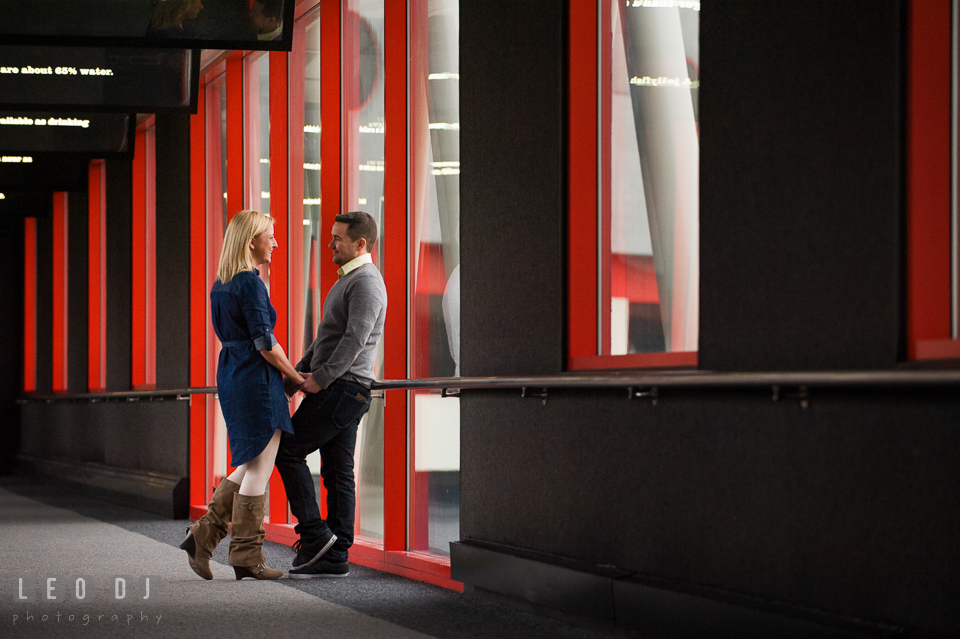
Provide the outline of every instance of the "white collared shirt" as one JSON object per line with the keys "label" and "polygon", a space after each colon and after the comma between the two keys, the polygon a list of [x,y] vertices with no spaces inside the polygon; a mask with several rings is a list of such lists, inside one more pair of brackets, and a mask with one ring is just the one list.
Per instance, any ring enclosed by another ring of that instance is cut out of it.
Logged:
{"label": "white collared shirt", "polygon": [[363,265],[369,263],[373,263],[372,256],[370,253],[366,253],[357,257],[340,267],[337,272],[338,274],[338,278],[342,277]]}

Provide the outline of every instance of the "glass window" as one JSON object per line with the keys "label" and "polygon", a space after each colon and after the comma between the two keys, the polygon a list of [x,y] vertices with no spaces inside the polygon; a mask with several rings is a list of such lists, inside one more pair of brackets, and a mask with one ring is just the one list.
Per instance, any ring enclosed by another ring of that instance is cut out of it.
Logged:
{"label": "glass window", "polygon": [[[302,129],[302,146],[291,143],[291,212],[291,220],[301,218],[303,224],[290,224],[291,305],[290,356],[295,363],[313,339],[321,317],[320,270],[322,251],[326,243],[321,223],[321,59],[319,11],[315,11],[297,22],[292,58],[303,75],[302,95],[291,95],[291,138]],[[303,106],[301,114],[293,114],[293,107],[302,101]],[[299,164],[302,180],[296,180],[293,172]],[[295,82],[291,88],[292,92],[302,90]],[[295,401],[299,402],[300,395],[295,395]]]}
{"label": "glass window", "polygon": [[[346,0],[342,6],[342,137],[343,194],[341,211],[363,210],[372,215],[377,222],[381,239],[388,230],[383,225],[384,185],[384,140],[385,112],[383,71],[384,5],[382,0]],[[375,398],[358,431],[356,455],[357,503],[357,531],[359,535],[376,539],[384,539],[383,478],[384,409],[382,399]],[[373,259],[379,268],[384,268],[382,240],[374,245]],[[382,378],[384,344],[381,340],[377,366],[377,377]]]}
{"label": "glass window", "polygon": [[[409,86],[411,164],[410,227],[413,237],[410,255],[411,282],[409,357],[411,378],[459,376],[459,341],[460,325],[459,302],[459,64],[458,55],[459,11],[458,0],[415,0],[410,4],[409,47],[411,52]],[[410,549],[449,554],[449,542],[459,540],[459,399],[418,391],[413,394],[412,419],[410,425],[413,474],[410,521]]]}
{"label": "glass window", "polygon": [[[227,222],[226,163],[226,92],[225,73],[205,85],[206,188],[206,290],[210,290],[214,283]],[[207,395],[207,455],[206,466],[212,482],[208,489],[214,488],[227,473],[227,434],[216,396]],[[216,386],[216,364],[218,360],[220,345],[213,331],[209,303],[206,303],[206,322],[207,360],[206,385]]]}
{"label": "glass window", "polygon": [[647,3],[634,0],[602,0],[601,132],[601,265],[601,356],[639,353],[696,351],[698,338],[699,222],[699,153],[697,100],[699,81],[699,2]]}
{"label": "glass window", "polygon": [[[255,210],[267,215],[271,215],[270,202],[270,91],[269,54],[262,52],[247,55],[244,59],[244,153],[245,159],[244,182],[244,207],[249,210]],[[269,291],[270,285],[270,270],[269,266],[260,274]]]}

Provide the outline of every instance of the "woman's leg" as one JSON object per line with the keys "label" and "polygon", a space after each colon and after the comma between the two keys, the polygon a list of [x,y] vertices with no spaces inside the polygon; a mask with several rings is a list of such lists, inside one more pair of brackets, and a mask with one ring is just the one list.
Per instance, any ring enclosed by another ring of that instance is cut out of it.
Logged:
{"label": "woman's leg", "polygon": [[209,580],[214,577],[209,565],[211,556],[218,544],[226,535],[231,522],[234,509],[234,498],[240,487],[240,483],[245,473],[245,466],[241,466],[218,485],[208,506],[208,512],[196,522],[188,527],[188,535],[179,547],[187,552],[189,566],[202,578]]}
{"label": "woman's leg", "polygon": [[281,430],[275,430],[271,439],[264,450],[255,458],[246,464],[245,472],[241,478],[239,494],[247,496],[258,496],[264,494],[270,477],[273,471],[281,434]]}
{"label": "woman's leg", "polygon": [[239,485],[241,484],[245,475],[247,467],[247,464],[244,464],[237,467],[227,478],[231,481]]}
{"label": "woman's leg", "polygon": [[266,506],[265,488],[273,470],[280,439],[281,431],[276,430],[263,452],[248,463],[242,483],[234,502],[233,523],[228,562],[234,567],[236,578],[251,577],[258,579],[276,579],[283,575],[282,571],[266,568],[262,548],[265,533],[263,523]]}

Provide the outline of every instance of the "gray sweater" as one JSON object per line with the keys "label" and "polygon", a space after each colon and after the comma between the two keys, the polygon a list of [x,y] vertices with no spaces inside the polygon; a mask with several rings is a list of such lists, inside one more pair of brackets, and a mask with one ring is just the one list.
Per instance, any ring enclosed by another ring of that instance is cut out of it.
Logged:
{"label": "gray sweater", "polygon": [[331,289],[326,298],[316,339],[307,349],[295,368],[301,372],[312,372],[315,380],[322,388],[326,388],[335,380],[344,376],[351,377],[368,388],[374,378],[378,344],[383,332],[387,302],[386,288],[381,274],[374,264],[367,263],[340,278]]}

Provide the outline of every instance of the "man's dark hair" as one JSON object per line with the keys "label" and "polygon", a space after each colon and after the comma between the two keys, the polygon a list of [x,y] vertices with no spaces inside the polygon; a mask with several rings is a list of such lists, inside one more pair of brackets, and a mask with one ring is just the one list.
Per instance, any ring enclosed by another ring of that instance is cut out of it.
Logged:
{"label": "man's dark hair", "polygon": [[335,221],[346,224],[347,226],[347,233],[352,241],[356,241],[361,237],[366,240],[367,250],[372,252],[372,247],[377,239],[378,230],[376,220],[369,214],[362,211],[353,211],[344,214],[340,214],[335,217]]}
{"label": "man's dark hair", "polygon": [[262,14],[268,18],[275,18],[278,22],[278,23],[282,21],[282,17],[284,0],[256,0],[256,3],[260,5]]}

